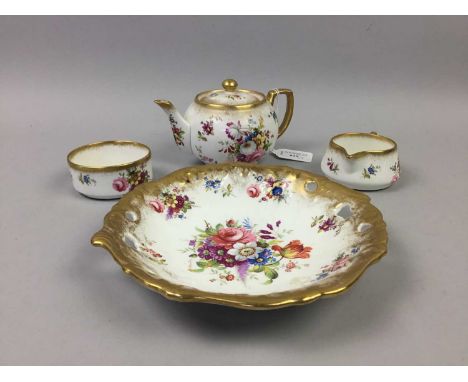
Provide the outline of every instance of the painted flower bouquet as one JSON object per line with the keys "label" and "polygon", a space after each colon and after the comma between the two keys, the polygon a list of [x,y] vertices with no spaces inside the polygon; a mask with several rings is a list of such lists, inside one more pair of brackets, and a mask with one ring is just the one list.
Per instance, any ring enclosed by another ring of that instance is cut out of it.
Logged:
{"label": "painted flower bouquet", "polygon": [[128,169],[124,172],[119,173],[119,177],[113,180],[112,186],[115,190],[119,192],[123,192],[127,190],[132,191],[137,185],[150,181],[150,176],[148,171],[144,165],[140,165],[140,166]]}
{"label": "painted flower bouquet", "polygon": [[150,201],[148,204],[154,211],[158,213],[162,213],[166,211],[166,219],[178,218],[182,219],[186,218],[186,213],[193,207],[195,203],[185,194],[183,194],[183,190],[177,187],[173,187],[173,188],[162,191],[158,198]]}
{"label": "painted flower bouquet", "polygon": [[292,259],[305,259],[310,257],[311,247],[306,247],[298,240],[293,240],[283,246],[283,236],[292,232],[282,228],[280,220],[273,224],[267,224],[265,228],[257,229],[248,219],[244,219],[241,224],[232,218],[224,223],[213,226],[206,221],[204,230],[197,228],[198,233],[189,243],[189,247],[184,250],[192,258],[197,258],[196,266],[188,269],[193,272],[201,272],[210,270],[216,277],[209,281],[221,280],[224,282],[238,279],[242,281],[249,276],[264,275],[266,284],[272,283],[279,275],[278,270],[284,262],[288,262]]}
{"label": "painted flower bouquet", "polygon": [[273,137],[269,130],[265,129],[263,119],[261,116],[258,121],[250,118],[248,122],[248,126],[242,126],[239,120],[237,123],[231,122],[227,122],[225,132],[229,140],[218,142],[224,146],[219,149],[219,152],[227,153],[233,161],[250,162],[254,162],[260,160],[268,150],[272,144],[271,140]]}
{"label": "painted flower bouquet", "polygon": [[[261,175],[256,175],[255,178],[257,182],[248,186],[246,190],[247,194],[252,198],[256,198],[259,197],[259,202],[265,202],[269,200],[275,200],[279,202],[285,201],[289,194],[290,181],[284,178],[275,178],[271,176],[265,177]],[[262,187],[264,191],[262,196]]]}

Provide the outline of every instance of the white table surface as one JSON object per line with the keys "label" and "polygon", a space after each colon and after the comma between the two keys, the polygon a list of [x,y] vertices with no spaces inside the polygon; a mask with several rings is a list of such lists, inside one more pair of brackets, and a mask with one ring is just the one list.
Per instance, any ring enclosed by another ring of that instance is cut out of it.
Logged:
{"label": "white table surface", "polygon": [[[2,244],[0,263],[0,364],[184,364],[188,365],[263,364],[468,364],[468,250],[466,246],[468,210],[468,17],[126,17],[0,17],[0,236]],[[374,266],[346,294],[305,306],[276,311],[251,312],[209,305],[174,303],[146,289],[122,273],[106,251],[91,246],[89,240],[114,202],[90,200],[73,191],[65,163],[66,154],[74,147],[97,140],[132,139],[147,143],[153,150],[155,175],[161,176],[186,165],[196,164],[194,157],[177,152],[164,114],[151,103],[154,98],[168,98],[184,110],[198,91],[219,87],[223,78],[235,77],[242,87],[263,90],[287,86],[295,91],[296,106],[291,127],[276,146],[314,152],[312,165],[267,158],[263,163],[283,163],[320,173],[319,162],[331,135],[346,131],[377,131],[398,141],[402,168],[402,181],[388,190],[368,193],[388,223],[389,245],[387,257]]]}

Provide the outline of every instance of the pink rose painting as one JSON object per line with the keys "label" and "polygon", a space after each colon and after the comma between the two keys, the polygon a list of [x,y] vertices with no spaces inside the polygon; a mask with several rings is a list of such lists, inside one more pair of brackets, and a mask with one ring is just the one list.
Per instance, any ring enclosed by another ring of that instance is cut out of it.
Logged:
{"label": "pink rose painting", "polygon": [[119,177],[119,178],[114,179],[112,185],[113,189],[119,192],[122,192],[126,190],[129,186],[127,179],[123,177]]}
{"label": "pink rose painting", "polygon": [[162,202],[158,199],[154,200],[149,202],[149,206],[156,212],[158,213],[162,213],[163,212],[165,207],[164,206],[163,202]]}
{"label": "pink rose painting", "polygon": [[216,235],[212,236],[211,240],[215,243],[226,248],[232,248],[235,243],[244,243],[255,242],[256,240],[255,236],[252,231],[248,230],[243,227],[238,228],[232,227],[228,227],[226,228],[222,228],[218,230]]}
{"label": "pink rose painting", "polygon": [[251,184],[253,185],[249,185],[246,190],[247,194],[252,198],[255,198],[259,196],[261,192],[260,187],[256,184]]}
{"label": "pink rose painting", "polygon": [[245,156],[245,162],[254,162],[259,160],[264,156],[265,152],[265,151],[261,149],[257,149],[252,153],[248,155]]}

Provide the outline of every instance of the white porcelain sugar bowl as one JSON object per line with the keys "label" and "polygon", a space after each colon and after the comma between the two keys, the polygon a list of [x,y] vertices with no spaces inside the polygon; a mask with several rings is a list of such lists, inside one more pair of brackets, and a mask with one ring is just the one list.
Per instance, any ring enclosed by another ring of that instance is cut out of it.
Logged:
{"label": "white porcelain sugar bowl", "polygon": [[118,140],[120,141],[107,141],[97,142],[78,147],[69,153],[67,159],[69,169],[75,190],[86,196],[97,199],[112,199],[121,197],[139,185],[152,180],[151,149],[147,146],[138,142]]}

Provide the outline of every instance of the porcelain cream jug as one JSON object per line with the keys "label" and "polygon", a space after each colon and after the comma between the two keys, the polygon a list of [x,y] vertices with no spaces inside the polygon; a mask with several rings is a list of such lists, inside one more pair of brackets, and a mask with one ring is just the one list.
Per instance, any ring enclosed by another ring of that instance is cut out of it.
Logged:
{"label": "porcelain cream jug", "polygon": [[400,175],[400,166],[396,142],[389,138],[378,134],[375,131],[370,133],[346,133],[337,135],[331,138],[328,148],[321,162],[321,168],[324,174],[331,179],[343,184],[351,188],[362,190],[377,190],[389,187],[399,179]]}
{"label": "porcelain cream jug", "polygon": [[[280,89],[270,90],[266,96],[260,92],[251,90],[239,89],[236,80],[228,79],[222,82],[223,89],[205,91],[198,94],[183,116],[170,101],[164,100],[153,101],[162,108],[168,116],[175,142],[179,148],[190,151],[202,161],[206,163],[239,162],[256,162],[263,158],[267,152],[273,149],[276,141],[287,129],[293,114],[294,100],[292,91],[288,89]],[[274,107],[275,98],[281,94],[285,94],[287,102],[286,109],[283,121],[279,123]]]}

